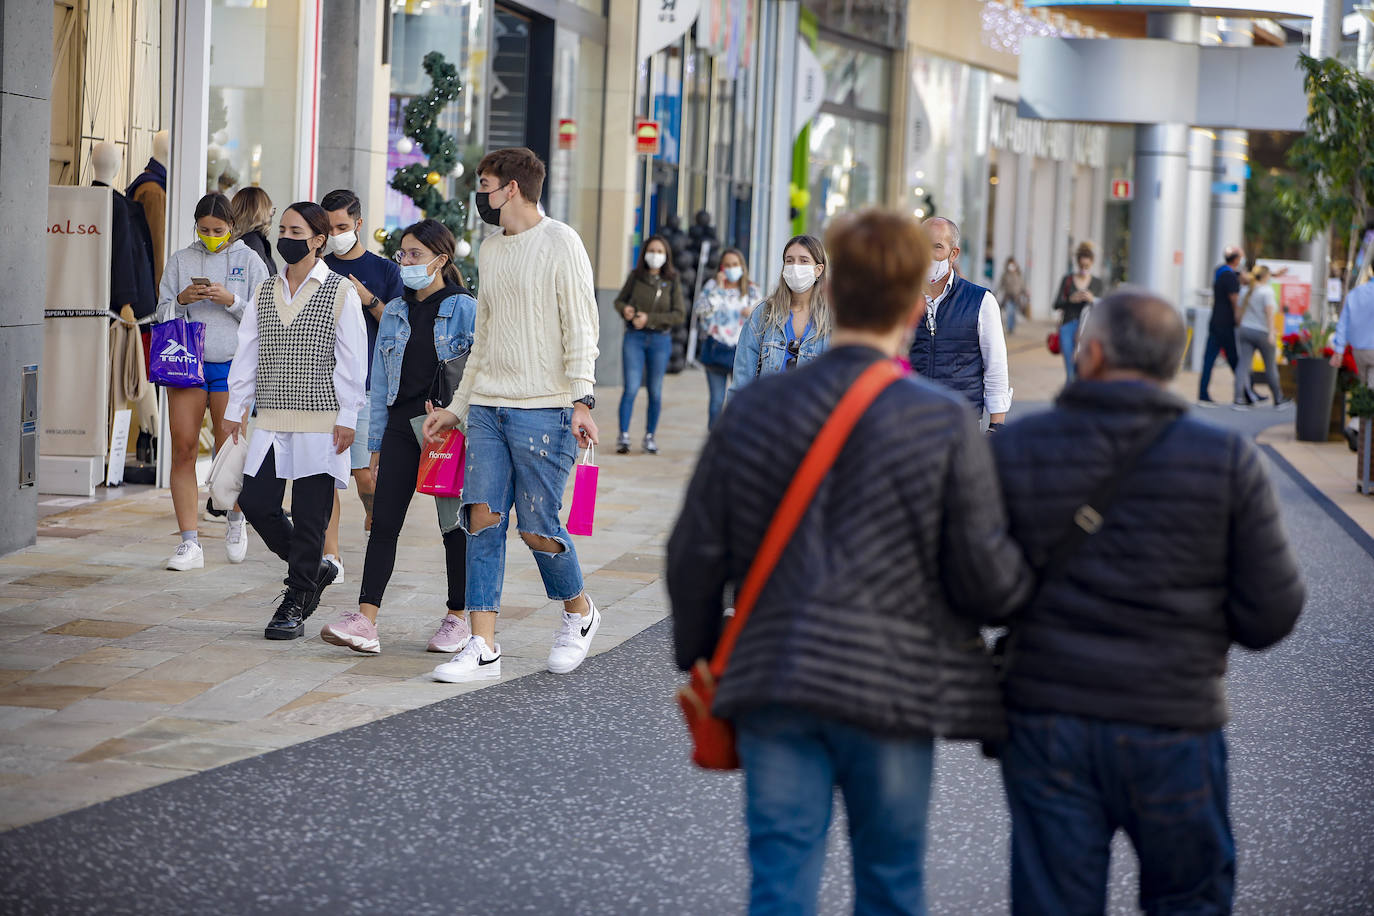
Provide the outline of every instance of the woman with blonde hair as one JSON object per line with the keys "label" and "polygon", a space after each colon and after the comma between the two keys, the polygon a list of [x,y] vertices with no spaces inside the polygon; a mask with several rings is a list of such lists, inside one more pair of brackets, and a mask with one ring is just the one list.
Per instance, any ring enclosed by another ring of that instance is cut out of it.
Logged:
{"label": "woman with blonde hair", "polygon": [[789,370],[810,362],[827,349],[833,321],[824,276],[829,261],[821,241],[811,236],[802,235],[791,238],[784,247],[782,273],[772,293],[755,310],[742,329],[735,356],[733,392],[738,391],[756,378]]}
{"label": "woman with blonde hair", "polygon": [[262,259],[268,270],[269,276],[278,274],[278,267],[272,254],[268,238],[275,215],[275,208],[269,196],[260,187],[251,186],[240,189],[233,197],[232,208],[234,227],[240,239]]}
{"label": "woman with blonde hair", "polygon": [[1258,350],[1264,363],[1267,383],[1271,391],[1275,408],[1287,403],[1281,392],[1276,365],[1274,315],[1277,301],[1270,282],[1271,273],[1268,267],[1256,266],[1249,275],[1248,286],[1235,307],[1238,360],[1235,376],[1233,408],[1244,409],[1250,405],[1247,396],[1254,353]]}
{"label": "woman with blonde hair", "polygon": [[751,281],[743,252],[736,248],[727,248],[720,256],[718,273],[702,287],[693,311],[700,324],[702,333],[699,359],[707,375],[709,393],[708,416],[708,429],[713,428],[724,404],[726,391],[733,372],[738,345],[744,324],[749,319],[760,296],[757,285]]}

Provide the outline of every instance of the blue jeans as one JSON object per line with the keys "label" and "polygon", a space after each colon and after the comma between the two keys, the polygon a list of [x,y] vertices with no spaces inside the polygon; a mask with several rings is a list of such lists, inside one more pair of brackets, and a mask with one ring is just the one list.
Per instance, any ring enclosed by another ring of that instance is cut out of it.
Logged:
{"label": "blue jeans", "polygon": [[1075,378],[1075,368],[1074,361],[1077,331],[1080,323],[1078,319],[1062,323],[1059,329],[1061,353],[1065,363],[1067,382],[1073,382]]}
{"label": "blue jeans", "polygon": [[630,426],[635,398],[641,385],[648,389],[648,405],[646,431],[650,435],[656,432],[662,404],[662,387],[672,349],[671,331],[629,330],[625,332],[622,348],[624,387],[619,407],[619,432],[627,432]]}
{"label": "blue jeans", "polygon": [[1226,747],[1221,730],[1193,732],[1061,715],[1019,713],[1009,712],[1010,735],[1002,757],[1003,777],[1012,818],[1012,913],[1072,916],[1105,912],[1111,840],[1117,829],[1125,829],[1140,861],[1139,907],[1147,914],[1230,914],[1235,877],[1235,849],[1229,822]]}
{"label": "blue jeans", "polygon": [[709,393],[708,416],[708,431],[713,428],[723,406],[731,373],[727,370],[706,365],[705,370],[708,383]]}
{"label": "blue jeans", "polygon": [[1239,366],[1236,332],[1232,329],[1220,333],[1213,329],[1209,329],[1208,338],[1206,342],[1199,389],[1199,400],[1210,400],[1209,387],[1214,363],[1218,355],[1224,352],[1228,363],[1234,374]]}
{"label": "blue jeans", "polygon": [[856,891],[855,912],[865,914],[925,914],[923,863],[933,764],[933,741],[928,737],[889,737],[789,706],[772,706],[749,710],[736,718],[737,747],[745,773],[745,808],[752,875],[750,914],[815,914],[835,785],[843,791],[848,820]]}
{"label": "blue jeans", "polygon": [[[583,592],[583,577],[574,545],[559,518],[565,486],[576,458],[576,441],[571,430],[572,408],[526,409],[471,406],[468,417],[465,468],[459,522],[468,537],[466,564],[466,610],[499,612],[504,578],[507,534],[512,507],[518,515],[518,531],[556,540],[564,549],[551,553],[532,549],[549,600],[569,601]],[[482,504],[500,516],[500,523],[473,533],[470,524],[470,506]]]}

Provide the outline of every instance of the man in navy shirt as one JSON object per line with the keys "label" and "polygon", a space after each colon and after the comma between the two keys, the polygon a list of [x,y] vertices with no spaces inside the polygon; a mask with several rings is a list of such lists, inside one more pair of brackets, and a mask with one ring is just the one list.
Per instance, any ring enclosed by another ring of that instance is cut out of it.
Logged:
{"label": "man in navy shirt", "polygon": [[[362,208],[358,197],[352,190],[340,189],[326,194],[320,203],[330,221],[331,233],[324,260],[329,269],[345,277],[352,282],[361,300],[368,334],[368,362],[367,385],[370,392],[370,377],[380,320],[386,303],[401,296],[404,290],[398,265],[393,261],[368,251],[362,241]],[[366,411],[361,411],[351,453],[352,472],[365,513],[365,531],[371,530],[374,484],[370,471],[370,456],[367,450]],[[342,579],[343,569],[338,547],[339,501],[336,491],[333,516],[326,536],[325,557],[339,569],[336,583]]]}
{"label": "man in navy shirt", "polygon": [[[1214,404],[1208,393],[1213,365],[1218,355],[1224,354],[1233,372],[1249,372],[1249,367],[1239,368],[1237,347],[1235,310],[1241,290],[1239,276],[1244,267],[1244,252],[1236,247],[1228,247],[1224,253],[1224,263],[1218,267],[1214,275],[1213,304],[1208,337],[1205,348],[1199,388],[1199,404],[1206,406]],[[1251,397],[1247,387],[1247,401]]]}

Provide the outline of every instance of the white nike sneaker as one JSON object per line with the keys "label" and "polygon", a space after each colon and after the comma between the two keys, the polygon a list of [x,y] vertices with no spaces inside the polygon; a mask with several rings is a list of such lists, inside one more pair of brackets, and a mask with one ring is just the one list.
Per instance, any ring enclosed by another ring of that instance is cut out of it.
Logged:
{"label": "white nike sneaker", "polygon": [[204,567],[204,554],[200,545],[195,541],[182,541],[175,552],[166,563],[166,569],[177,571],[185,571]]}
{"label": "white nike sneaker", "polygon": [[564,612],[561,627],[548,657],[548,670],[553,673],[564,674],[572,672],[580,666],[586,657],[601,620],[601,614],[588,595],[588,602],[592,610],[586,615]]}
{"label": "white nike sneaker", "polygon": [[449,662],[436,667],[432,673],[435,680],[448,683],[458,683],[489,679],[496,679],[500,677],[501,655],[499,643],[494,649],[489,648],[481,636],[471,636],[461,651]]}
{"label": "white nike sneaker", "polygon": [[331,584],[336,585],[340,585],[344,583],[344,567],[342,563],[341,558],[335,555],[325,555],[323,559],[331,564],[336,568],[337,572],[336,576]]}
{"label": "white nike sneaker", "polygon": [[226,555],[231,564],[241,564],[246,557],[248,542],[246,530],[246,519],[241,517],[237,520],[228,520],[226,529],[225,542]]}

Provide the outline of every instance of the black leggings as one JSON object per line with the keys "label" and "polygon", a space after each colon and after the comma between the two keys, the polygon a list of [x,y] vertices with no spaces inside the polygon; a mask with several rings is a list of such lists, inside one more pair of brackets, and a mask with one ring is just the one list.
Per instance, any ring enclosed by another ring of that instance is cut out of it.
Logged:
{"label": "black leggings", "polygon": [[272,552],[288,563],[287,587],[302,593],[313,593],[317,586],[325,532],[331,517],[336,480],[328,474],[319,474],[292,480],[292,516],[288,519],[283,509],[286,481],[277,477],[274,446],[267,453],[257,474],[245,476],[238,503],[246,518]]}
{"label": "black leggings", "polygon": [[[359,603],[379,606],[394,569],[398,538],[415,492],[421,455],[421,449],[408,417],[399,417],[394,410],[389,412],[387,424],[383,434],[375,492],[371,533],[367,547]],[[446,558],[448,592],[447,609],[460,613],[465,607],[466,559],[466,535],[460,527],[443,535]]]}

